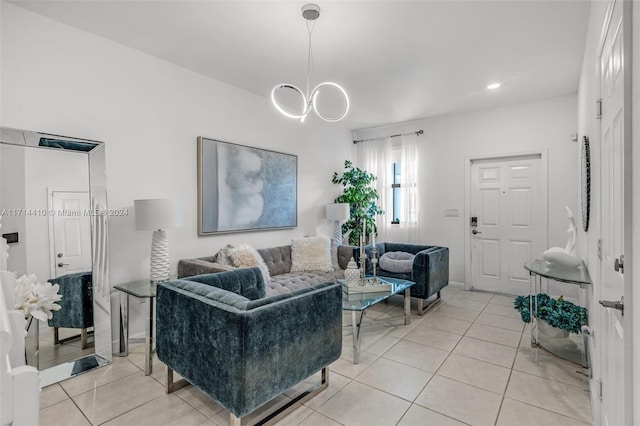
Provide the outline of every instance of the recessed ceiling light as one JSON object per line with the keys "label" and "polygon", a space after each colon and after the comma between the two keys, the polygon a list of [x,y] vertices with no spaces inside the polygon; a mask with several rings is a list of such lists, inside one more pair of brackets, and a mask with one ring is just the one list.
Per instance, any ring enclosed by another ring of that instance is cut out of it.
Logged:
{"label": "recessed ceiling light", "polygon": [[490,90],[494,90],[500,87],[501,87],[501,83],[497,82],[493,83],[492,83],[488,85],[487,84],[487,89]]}

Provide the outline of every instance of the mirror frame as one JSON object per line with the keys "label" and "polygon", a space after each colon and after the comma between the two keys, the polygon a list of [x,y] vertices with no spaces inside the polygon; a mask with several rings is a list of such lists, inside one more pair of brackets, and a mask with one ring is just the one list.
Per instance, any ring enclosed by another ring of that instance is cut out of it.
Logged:
{"label": "mirror frame", "polygon": [[[105,158],[105,143],[98,141],[4,127],[0,127],[0,144],[14,145],[42,149],[68,150],[72,152],[88,154],[90,206],[92,212],[90,224],[91,232],[92,276],[94,323],[94,354],[82,357],[75,360],[40,370],[41,386],[46,386],[99,367],[110,364],[112,360],[111,305],[111,291],[108,256],[108,227]],[[43,147],[41,139],[50,140]]]}

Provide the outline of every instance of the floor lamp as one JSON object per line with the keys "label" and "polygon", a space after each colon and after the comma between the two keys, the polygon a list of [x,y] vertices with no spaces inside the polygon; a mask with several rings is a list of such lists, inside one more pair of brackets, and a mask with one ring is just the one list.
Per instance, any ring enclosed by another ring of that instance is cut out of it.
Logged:
{"label": "floor lamp", "polygon": [[342,234],[341,223],[349,219],[350,217],[350,205],[347,203],[334,203],[326,206],[326,214],[327,220],[330,220],[334,222],[333,238],[337,240],[337,245],[342,245]]}
{"label": "floor lamp", "polygon": [[150,278],[152,282],[166,281],[169,277],[169,263],[170,261],[168,241],[165,229],[177,228],[182,226],[184,222],[184,217],[182,207],[177,200],[167,199],[145,199],[134,201],[135,218],[136,230],[153,230],[150,267]]}

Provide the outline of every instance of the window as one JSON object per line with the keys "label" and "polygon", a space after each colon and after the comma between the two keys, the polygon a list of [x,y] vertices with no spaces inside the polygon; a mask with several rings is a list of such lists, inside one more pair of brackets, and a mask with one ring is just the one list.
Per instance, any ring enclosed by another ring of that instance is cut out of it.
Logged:
{"label": "window", "polygon": [[393,162],[392,165],[392,210],[393,214],[391,224],[399,224],[400,220],[399,219],[401,215],[401,162]]}

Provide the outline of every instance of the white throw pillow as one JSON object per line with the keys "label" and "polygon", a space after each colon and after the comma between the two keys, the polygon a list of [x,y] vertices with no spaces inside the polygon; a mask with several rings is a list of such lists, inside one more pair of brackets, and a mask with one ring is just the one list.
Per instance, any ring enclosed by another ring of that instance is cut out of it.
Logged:
{"label": "white throw pillow", "polygon": [[309,237],[293,239],[291,244],[292,258],[291,272],[297,272],[318,271],[329,272],[334,270],[331,257],[331,243],[329,238],[325,236],[320,236],[316,237]]}
{"label": "white throw pillow", "polygon": [[239,268],[258,267],[262,272],[264,283],[270,283],[270,276],[268,268],[259,253],[251,246],[246,244],[241,244],[228,249],[227,253],[232,265]]}

